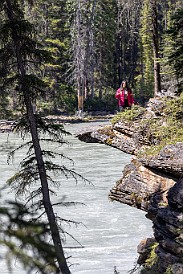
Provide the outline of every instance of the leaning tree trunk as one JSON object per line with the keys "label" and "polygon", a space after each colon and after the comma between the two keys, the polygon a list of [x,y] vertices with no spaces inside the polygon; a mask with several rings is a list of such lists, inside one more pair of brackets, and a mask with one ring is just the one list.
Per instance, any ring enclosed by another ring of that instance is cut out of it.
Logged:
{"label": "leaning tree trunk", "polygon": [[60,236],[59,231],[50,198],[49,190],[46,171],[42,155],[42,152],[39,140],[39,137],[37,129],[36,120],[35,116],[33,112],[33,108],[30,95],[29,90],[30,89],[25,80],[26,72],[25,66],[23,60],[20,50],[21,41],[19,39],[16,28],[15,24],[13,23],[15,18],[14,17],[13,8],[10,0],[6,0],[7,10],[7,15],[10,21],[12,28],[12,34],[17,62],[17,68],[21,85],[21,91],[22,91],[26,108],[29,125],[36,158],[37,162],[42,189],[43,201],[48,220],[53,241],[56,253],[57,259],[61,273],[65,274],[69,274],[71,273],[67,265],[63,250]]}

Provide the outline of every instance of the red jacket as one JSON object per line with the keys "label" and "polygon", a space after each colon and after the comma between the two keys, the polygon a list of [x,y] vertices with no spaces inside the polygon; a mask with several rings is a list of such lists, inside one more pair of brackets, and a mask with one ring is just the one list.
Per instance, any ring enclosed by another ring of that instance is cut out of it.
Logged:
{"label": "red jacket", "polygon": [[[125,93],[123,88],[121,91],[121,88],[119,88],[116,93],[115,96],[116,99],[118,99],[118,105],[120,106],[124,106]],[[131,106],[133,103],[134,105],[134,99],[132,93],[133,92],[129,89],[128,88],[128,93],[127,97],[128,101],[128,105]]]}

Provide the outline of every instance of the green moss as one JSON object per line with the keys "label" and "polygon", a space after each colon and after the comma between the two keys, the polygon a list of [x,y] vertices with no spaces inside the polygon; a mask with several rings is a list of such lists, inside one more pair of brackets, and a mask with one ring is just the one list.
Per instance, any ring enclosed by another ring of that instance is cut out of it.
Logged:
{"label": "green moss", "polygon": [[139,106],[135,106],[131,109],[126,109],[122,112],[119,112],[111,121],[112,125],[113,125],[118,122],[122,120],[123,122],[124,120],[129,122],[130,121],[134,121],[140,118],[145,112],[145,108]]}
{"label": "green moss", "polygon": [[135,203],[137,207],[141,207],[141,204],[143,200],[143,198],[136,193],[134,191],[132,194],[131,192],[130,198],[131,202]]}
{"label": "green moss", "polygon": [[152,118],[148,118],[144,115],[146,110],[146,109],[139,106],[135,106],[130,110],[126,110],[117,114],[111,121],[113,125],[118,122],[123,121],[128,121],[132,126],[134,121],[139,124],[138,132],[146,142],[148,146],[143,152],[139,152],[140,155],[142,153],[148,156],[149,155],[154,155],[158,154],[161,149],[167,145],[171,144],[175,144],[178,142],[183,142],[183,92],[178,98],[170,99],[166,98],[162,99],[161,111],[162,111],[161,115]]}
{"label": "green moss", "polygon": [[166,105],[165,112],[164,110],[165,115],[169,116],[169,115],[175,120],[182,120],[183,118],[183,91],[180,96],[180,97],[166,101]]}
{"label": "green moss", "polygon": [[156,247],[157,249],[158,243],[156,243],[154,244],[150,247],[150,251],[148,259],[145,261],[145,263],[144,267],[148,269],[150,269],[156,265],[158,261],[158,257],[156,253],[155,252]]}
{"label": "green moss", "polygon": [[140,274],[158,274],[159,272],[159,260],[158,256],[155,252],[155,250],[158,245],[157,241],[155,244],[154,242],[154,244],[150,246],[149,251],[149,255],[144,264],[143,263],[143,268],[140,272]]}
{"label": "green moss", "polygon": [[159,202],[158,205],[158,207],[167,207],[167,202]]}
{"label": "green moss", "polygon": [[145,136],[151,145],[150,148],[145,149],[145,153],[148,157],[148,155],[153,155],[158,154],[161,149],[167,145],[174,144],[178,142],[183,142],[183,96],[178,97],[180,98],[173,99],[166,101],[166,104],[163,110],[162,116],[158,119],[151,119],[148,121],[142,121],[140,126],[145,134]]}
{"label": "green moss", "polygon": [[112,135],[110,134],[114,135],[114,134],[112,130],[111,126],[106,126],[102,127],[102,128],[98,130],[101,134],[103,134]]}
{"label": "green moss", "polygon": [[112,145],[113,138],[112,140],[112,138],[108,138],[106,141],[106,142],[108,145]]}
{"label": "green moss", "polygon": [[173,274],[171,266],[169,266],[166,271],[165,274]]}

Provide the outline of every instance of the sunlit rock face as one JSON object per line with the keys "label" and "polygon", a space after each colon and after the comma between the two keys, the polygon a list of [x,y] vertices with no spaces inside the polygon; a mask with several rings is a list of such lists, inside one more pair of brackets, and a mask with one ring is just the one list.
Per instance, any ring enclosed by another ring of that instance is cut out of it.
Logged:
{"label": "sunlit rock face", "polygon": [[141,159],[140,160],[141,163],[146,166],[151,167],[160,171],[168,175],[168,174],[174,176],[180,179],[183,173],[183,142],[179,142],[174,145],[168,145],[163,148],[157,156],[153,157],[148,157]]}
{"label": "sunlit rock face", "polygon": [[123,176],[116,184],[111,190],[109,196],[111,200],[115,200],[138,208],[144,210],[148,212],[148,216],[151,220],[156,214],[158,207],[167,204],[167,199],[166,195],[170,187],[174,185],[178,180],[174,177],[166,177],[163,173],[144,166],[134,157],[129,165],[126,166],[123,171]]}
{"label": "sunlit rock face", "polygon": [[151,219],[155,216],[158,208],[167,205],[167,195],[168,191],[174,184],[178,182],[181,177],[183,173],[183,143],[178,143],[175,145],[169,145],[162,149],[158,155],[151,157],[146,157],[141,159],[133,158],[130,164],[125,167],[123,171],[123,176],[116,184],[111,190],[109,196],[112,200],[116,200],[123,203],[140,208],[148,212],[147,216]]}

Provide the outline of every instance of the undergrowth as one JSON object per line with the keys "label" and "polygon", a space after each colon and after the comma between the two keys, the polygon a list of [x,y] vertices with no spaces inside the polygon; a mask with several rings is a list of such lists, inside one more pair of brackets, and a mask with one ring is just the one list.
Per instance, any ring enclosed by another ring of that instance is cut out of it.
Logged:
{"label": "undergrowth", "polygon": [[133,121],[138,119],[144,114],[146,109],[142,107],[138,106],[133,106],[133,108],[131,109],[126,109],[122,112],[120,112],[114,117],[111,120],[112,125],[116,124],[117,122],[124,121]]}
{"label": "undergrowth", "polygon": [[111,122],[113,125],[121,121],[123,122],[125,121],[130,123],[133,127],[133,122],[138,123],[139,126],[137,130],[137,134],[141,135],[144,140],[150,145],[144,150],[143,149],[143,154],[149,155],[153,155],[158,154],[161,149],[167,145],[174,144],[178,142],[183,142],[183,93],[177,98],[171,99],[163,98],[162,101],[164,106],[161,113],[157,116],[151,117],[146,115],[147,113],[146,109],[138,106],[134,106],[131,110],[126,110],[123,112],[119,113],[113,118]]}

